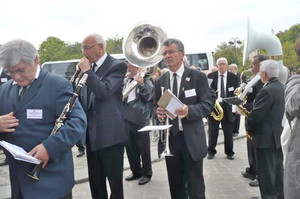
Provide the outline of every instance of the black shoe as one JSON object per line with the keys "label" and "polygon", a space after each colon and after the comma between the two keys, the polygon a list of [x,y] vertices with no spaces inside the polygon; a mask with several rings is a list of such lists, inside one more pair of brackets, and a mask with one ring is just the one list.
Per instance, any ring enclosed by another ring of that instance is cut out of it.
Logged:
{"label": "black shoe", "polygon": [[0,166],[3,166],[8,165],[8,161],[7,156],[1,163],[0,161]]}
{"label": "black shoe", "polygon": [[143,185],[149,182],[150,180],[151,179],[145,176],[141,176],[143,177],[140,179],[138,183],[139,185]]}
{"label": "black shoe", "polygon": [[249,185],[253,187],[258,187],[259,186],[259,182],[257,178],[256,178],[250,182]]}
{"label": "black shoe", "polygon": [[234,155],[227,155],[227,159],[232,160],[234,160]]}
{"label": "black shoe", "polygon": [[207,159],[213,159],[214,158],[214,154],[212,154],[208,153],[207,155]]}
{"label": "black shoe", "polygon": [[126,181],[130,181],[135,180],[141,177],[142,176],[138,175],[131,174],[125,178]]}
{"label": "black shoe", "polygon": [[78,151],[77,157],[83,157],[81,156],[85,155],[85,151]]}
{"label": "black shoe", "polygon": [[237,137],[239,134],[240,133],[233,133],[233,137]]}
{"label": "black shoe", "polygon": [[241,173],[243,176],[243,177],[253,180],[254,179],[254,175],[250,170],[250,168],[246,168],[246,170],[241,172]]}

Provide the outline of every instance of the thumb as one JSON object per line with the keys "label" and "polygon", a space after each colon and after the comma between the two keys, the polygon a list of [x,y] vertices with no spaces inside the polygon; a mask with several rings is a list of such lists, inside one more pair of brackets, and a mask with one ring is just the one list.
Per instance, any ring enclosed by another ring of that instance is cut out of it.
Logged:
{"label": "thumb", "polygon": [[37,148],[35,147],[27,154],[34,156],[36,154],[37,150]]}

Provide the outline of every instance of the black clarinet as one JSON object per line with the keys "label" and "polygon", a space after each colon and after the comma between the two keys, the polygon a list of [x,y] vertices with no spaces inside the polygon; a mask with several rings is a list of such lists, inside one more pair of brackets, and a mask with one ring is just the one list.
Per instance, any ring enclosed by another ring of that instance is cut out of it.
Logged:
{"label": "black clarinet", "polygon": [[[73,94],[70,98],[68,102],[63,109],[60,115],[56,120],[54,127],[50,135],[55,135],[61,127],[66,119],[68,115],[72,110],[74,108],[75,102],[78,97],[79,93],[81,89],[86,83],[87,77],[88,79],[88,74],[84,74],[80,80]],[[37,180],[41,179],[40,178],[40,172],[42,168],[42,163],[35,165],[33,169],[27,175],[31,178]]]}

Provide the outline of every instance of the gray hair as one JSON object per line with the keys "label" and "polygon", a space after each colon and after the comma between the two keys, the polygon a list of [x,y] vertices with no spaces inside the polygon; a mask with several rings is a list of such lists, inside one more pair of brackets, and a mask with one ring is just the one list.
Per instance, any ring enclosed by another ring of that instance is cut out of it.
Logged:
{"label": "gray hair", "polygon": [[95,42],[101,44],[103,44],[103,48],[106,49],[106,42],[102,36],[96,33],[91,35],[92,36],[95,38]]}
{"label": "gray hair", "polygon": [[267,75],[268,78],[277,77],[279,76],[279,66],[277,62],[273,60],[265,60],[260,63],[260,72],[266,71]]}
{"label": "gray hair", "polygon": [[174,43],[175,44],[177,45],[179,51],[184,52],[184,47],[183,43],[179,40],[177,39],[172,38],[165,40],[162,45],[163,46],[169,46]]}
{"label": "gray hair", "polygon": [[221,57],[217,59],[216,64],[217,66],[220,61],[225,61],[227,65],[228,63],[228,62],[226,58],[222,57]]}
{"label": "gray hair", "polygon": [[22,61],[26,63],[27,64],[34,64],[36,58],[38,54],[36,48],[30,43],[24,40],[18,39],[20,40],[13,40],[8,42],[1,46],[0,51],[0,65],[2,65],[4,69],[4,71],[6,71],[11,67],[16,65]]}
{"label": "gray hair", "polygon": [[238,68],[237,64],[234,63],[229,65],[229,69],[233,68],[237,70],[238,70]]}

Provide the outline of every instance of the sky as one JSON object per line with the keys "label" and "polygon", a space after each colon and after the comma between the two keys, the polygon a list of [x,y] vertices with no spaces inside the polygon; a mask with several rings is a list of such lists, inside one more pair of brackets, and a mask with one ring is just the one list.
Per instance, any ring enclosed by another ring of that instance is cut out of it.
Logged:
{"label": "sky", "polygon": [[247,39],[247,19],[249,18],[254,27],[260,30],[264,31],[277,33],[289,29],[292,25],[300,24],[300,0],[210,0],[206,1],[200,0],[186,0],[182,1],[174,0],[151,0],[146,1],[140,0],[52,0],[10,0],[8,1],[1,1],[0,22],[0,45],[13,39],[24,39],[34,44],[36,48],[50,36],[57,37],[68,43],[81,42],[84,37],[92,33],[100,33],[105,39],[117,37],[120,38],[126,36],[136,23],[143,21],[159,25],[166,33],[168,38],[176,38],[181,40],[185,46],[186,52],[204,52],[215,51],[216,47],[222,42],[227,42],[233,38],[237,37],[242,41]]}

